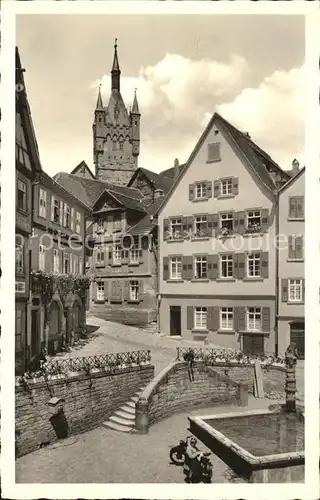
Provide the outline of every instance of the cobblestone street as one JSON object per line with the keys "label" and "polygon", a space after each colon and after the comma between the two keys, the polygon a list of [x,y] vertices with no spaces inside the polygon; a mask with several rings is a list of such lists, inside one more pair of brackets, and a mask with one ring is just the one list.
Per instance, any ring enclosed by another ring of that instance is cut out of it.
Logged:
{"label": "cobblestone street", "polygon": [[[188,434],[188,416],[218,413],[224,413],[228,411],[236,411],[237,407],[225,406],[220,407],[201,409],[176,415],[166,419],[151,427],[148,435],[126,434],[100,427],[92,431],[72,437],[20,458],[16,462],[16,481],[20,483],[30,483],[34,482],[49,483],[150,483],[156,482],[182,483],[184,478],[181,468],[170,464],[169,455],[169,448],[176,444]],[[211,457],[214,468],[213,482],[225,483],[234,482],[242,482],[239,478],[235,478],[231,471],[220,459],[213,455]],[[248,409],[261,408],[267,408],[271,402],[266,400],[257,400],[251,397]],[[200,449],[205,449],[204,445],[200,444]]]}

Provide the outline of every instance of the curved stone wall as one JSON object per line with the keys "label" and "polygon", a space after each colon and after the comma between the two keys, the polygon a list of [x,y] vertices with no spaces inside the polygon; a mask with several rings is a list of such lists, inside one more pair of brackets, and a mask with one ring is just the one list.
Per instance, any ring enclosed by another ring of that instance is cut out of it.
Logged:
{"label": "curved stone wall", "polygon": [[140,433],[147,433],[149,426],[170,415],[196,407],[203,407],[212,405],[237,404],[245,406],[248,401],[248,386],[244,383],[239,383],[233,380],[224,374],[217,371],[214,367],[208,366],[202,361],[195,362],[194,374],[195,380],[190,382],[186,363],[181,361],[175,361],[169,365],[157,376],[151,381],[141,395],[136,405],[136,430]]}

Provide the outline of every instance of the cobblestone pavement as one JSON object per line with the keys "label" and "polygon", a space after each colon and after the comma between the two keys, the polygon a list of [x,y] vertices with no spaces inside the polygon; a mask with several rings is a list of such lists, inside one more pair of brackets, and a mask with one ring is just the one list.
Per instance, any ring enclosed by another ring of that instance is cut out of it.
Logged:
{"label": "cobblestone pavement", "polygon": [[[122,433],[101,427],[80,435],[74,436],[20,458],[16,462],[16,482],[21,483],[148,483],[182,483],[184,478],[181,468],[170,464],[169,455],[169,449],[188,435],[188,416],[223,413],[230,411],[236,411],[237,407],[226,406],[202,409],[176,415],[161,421],[151,427],[148,435],[128,434]],[[214,468],[213,483],[245,482],[236,478],[228,466],[213,454],[211,458]],[[271,401],[251,399],[247,409],[267,408]],[[206,450],[205,446],[199,443],[201,449]]]}

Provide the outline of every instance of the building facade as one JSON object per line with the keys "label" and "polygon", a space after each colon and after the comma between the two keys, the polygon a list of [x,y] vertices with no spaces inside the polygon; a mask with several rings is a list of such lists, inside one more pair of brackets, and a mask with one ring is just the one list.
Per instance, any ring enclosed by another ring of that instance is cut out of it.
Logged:
{"label": "building facade", "polygon": [[[50,355],[62,349],[63,345],[72,344],[77,338],[79,331],[85,324],[85,295],[68,289],[72,282],[62,276],[78,279],[85,275],[85,237],[86,219],[91,213],[90,208],[76,198],[42,171],[37,177],[33,186],[33,203],[32,236],[30,240],[31,260],[31,269],[33,275],[28,313],[28,342],[31,359],[40,353],[42,347],[45,345]],[[44,279],[53,280],[53,290],[50,299],[46,301],[46,292],[43,288]]]}
{"label": "building facade", "polygon": [[239,131],[219,115],[215,113],[161,207],[158,214],[160,249],[159,264],[160,330],[192,340],[202,340],[221,346],[237,348],[252,353],[273,352],[278,349],[276,331],[276,252],[275,245],[277,210],[277,189],[290,178],[273,160],[252,141],[248,135]]}
{"label": "building facade", "polygon": [[101,93],[99,88],[97,103],[94,115],[93,132],[93,154],[95,169],[95,175],[96,179],[104,180],[113,184],[118,184],[127,185],[138,165],[138,158],[140,150],[140,115],[136,93],[134,95],[132,108],[129,113],[121,96],[120,85],[120,78],[121,74],[117,50],[117,41],[114,47],[114,58],[111,73],[111,93],[108,104],[105,108],[103,104]]}
{"label": "building facade", "polygon": [[304,358],[305,333],[304,292],[305,288],[304,271],[304,236],[305,218],[304,207],[305,185],[305,167],[299,170],[299,166],[295,160],[293,167],[296,171],[291,179],[279,190],[279,234],[284,245],[278,245],[278,328],[279,348],[283,352],[291,341],[296,343],[300,357]]}
{"label": "building facade", "polygon": [[33,127],[23,74],[23,70],[18,49],[16,49],[16,226],[15,249],[15,365],[16,373],[24,373],[28,363],[28,344],[27,333],[28,309],[30,290],[30,250],[29,241],[32,231],[32,184],[35,177],[41,168],[38,149]]}

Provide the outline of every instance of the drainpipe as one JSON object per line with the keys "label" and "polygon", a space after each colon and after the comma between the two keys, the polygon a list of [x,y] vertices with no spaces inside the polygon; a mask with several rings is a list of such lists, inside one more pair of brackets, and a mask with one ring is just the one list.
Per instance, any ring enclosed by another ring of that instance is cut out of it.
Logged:
{"label": "drainpipe", "polygon": [[276,315],[275,322],[275,353],[278,357],[279,349],[278,328],[279,306],[279,250],[279,243],[278,239],[279,237],[279,228],[280,224],[279,217],[279,194],[277,191],[275,205],[276,209],[276,250],[275,254],[276,260],[276,268],[275,291],[275,295],[276,299],[275,304]]}

